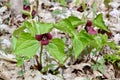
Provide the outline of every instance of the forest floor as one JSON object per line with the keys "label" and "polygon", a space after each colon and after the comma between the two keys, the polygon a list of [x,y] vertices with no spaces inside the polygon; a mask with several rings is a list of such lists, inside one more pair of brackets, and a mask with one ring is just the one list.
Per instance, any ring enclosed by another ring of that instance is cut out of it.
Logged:
{"label": "forest floor", "polygon": [[[15,30],[19,27],[24,20],[22,17],[22,13],[21,12],[23,8],[23,4],[22,0],[0,0],[0,80],[120,80],[120,76],[119,74],[116,78],[116,72],[112,64],[106,64],[104,71],[104,73],[101,73],[100,71],[92,69],[90,61],[85,61],[77,62],[77,60],[71,62],[71,65],[67,65],[67,68],[63,70],[64,69],[59,69],[60,73],[55,75],[50,73],[44,74],[40,73],[39,71],[35,69],[31,69],[31,66],[35,63],[34,59],[29,60],[25,61],[24,62],[23,66],[19,67],[16,64],[17,60],[16,59],[16,55],[10,53],[12,53],[11,45],[12,47],[11,38],[14,30]],[[87,10],[83,12],[78,11],[77,9],[80,5],[82,2],[82,0],[79,1],[79,5],[77,5],[75,4],[75,0],[67,0],[68,2],[69,3],[65,5],[68,7],[65,7],[61,6],[61,4],[57,2],[52,2],[52,0],[39,0],[38,12],[38,16],[36,16],[35,15],[34,20],[37,20],[39,17],[42,22],[48,22],[48,23],[52,22],[54,23],[62,19],[66,18],[71,15],[73,15],[79,18],[83,17],[82,16],[87,14],[88,15],[88,19],[90,19],[95,15],[90,11],[95,2],[96,4],[96,13],[103,13],[103,16],[105,23],[111,31],[112,35],[111,39],[114,40],[117,45],[119,45],[120,43],[120,0],[113,0],[113,1],[109,3],[109,9],[105,7],[104,2],[104,0],[86,0],[88,10]],[[52,32],[55,33],[54,36],[61,37],[61,34],[57,33],[60,32],[56,30]],[[36,6],[35,0],[29,0],[30,4],[36,7],[35,4]],[[107,48],[107,52],[111,52],[111,50]],[[100,58],[103,56],[101,55],[98,57]],[[9,5],[9,3],[12,3],[12,5]],[[107,15],[109,15],[109,19],[108,19]],[[68,59],[68,63],[70,62]],[[55,11],[56,9],[56,13]]]}

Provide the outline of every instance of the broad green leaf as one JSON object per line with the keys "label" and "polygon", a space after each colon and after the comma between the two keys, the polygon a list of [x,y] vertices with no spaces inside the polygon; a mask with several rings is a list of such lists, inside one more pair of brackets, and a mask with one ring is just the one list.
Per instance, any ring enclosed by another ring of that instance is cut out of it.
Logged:
{"label": "broad green leaf", "polygon": [[90,42],[94,40],[94,35],[90,35],[84,30],[82,30],[78,35],[79,39],[85,47],[86,46],[90,43]]}
{"label": "broad green leaf", "polygon": [[100,47],[98,48],[102,48],[105,44],[106,46],[107,40],[108,40],[107,35],[103,35],[99,34],[98,36],[94,37],[94,44],[96,42],[97,45],[95,45]]}
{"label": "broad green leaf", "polygon": [[32,37],[29,33],[22,33],[20,36],[20,37],[17,41],[15,49],[13,52],[18,55],[22,55],[21,54],[28,57],[32,57],[34,54],[35,56],[35,54],[37,51],[40,45],[38,41],[34,39],[36,38]]}
{"label": "broad green leaf", "polygon": [[79,39],[82,39],[83,38],[87,40],[87,41],[94,40],[94,37],[96,36],[88,34],[85,30],[82,30],[78,35]]}
{"label": "broad green leaf", "polygon": [[79,25],[83,24],[87,21],[83,20],[82,20],[74,16],[71,16],[67,18],[60,21],[56,24],[55,25],[56,28],[62,31],[72,35],[75,36],[76,32],[75,28]]}
{"label": "broad green leaf", "polygon": [[92,49],[96,49],[97,50],[93,51],[93,54],[95,54],[99,51],[106,45],[110,46],[109,45],[112,47],[115,45],[111,42],[108,42],[108,38],[107,35],[103,35],[99,34],[98,35],[94,37],[94,39],[90,44],[91,51]]}
{"label": "broad green leaf", "polygon": [[74,28],[78,27],[77,26],[85,23],[85,21],[80,19],[79,18],[74,16],[69,16],[71,17],[68,17],[69,22],[70,21]]}
{"label": "broad green leaf", "polygon": [[78,37],[73,39],[72,41],[74,54],[75,54],[75,58],[77,58],[85,48],[93,39],[93,36],[90,35],[85,32],[85,30],[81,31],[78,35]]}
{"label": "broad green leaf", "polygon": [[36,25],[37,30],[37,34],[42,34],[47,33],[51,31],[53,27],[53,24],[51,23],[44,23],[38,22]]}
{"label": "broad green leaf", "polygon": [[98,50],[102,48],[103,46],[103,44],[100,36],[96,36],[91,44],[91,46],[92,46]]}
{"label": "broad green leaf", "polygon": [[14,50],[16,46],[17,40],[17,38],[13,36],[12,37],[12,49]]}
{"label": "broad green leaf", "polygon": [[65,55],[64,52],[64,42],[60,39],[54,39],[50,42],[52,43],[49,43],[47,47],[48,51],[50,54],[51,55],[56,59],[59,61],[60,61],[61,64],[63,64]]}
{"label": "broad green leaf", "polygon": [[54,43],[54,44],[59,46],[60,47],[59,50],[64,53],[64,45],[65,47],[63,40],[62,40],[58,38],[54,38],[54,40],[53,38],[51,42]]}
{"label": "broad green leaf", "polygon": [[102,14],[98,14],[95,19],[93,19],[92,23],[93,21],[93,25],[95,25],[97,27],[106,31],[108,31],[107,27],[104,22],[103,18],[103,14],[101,13]]}
{"label": "broad green leaf", "polygon": [[16,37],[18,37],[21,32],[25,29],[24,22],[23,25],[18,28],[18,29],[13,32],[13,36]]}
{"label": "broad green leaf", "polygon": [[108,41],[108,36],[106,35],[100,35],[102,42],[103,45],[107,45],[112,48],[115,49],[116,47],[115,42],[113,41]]}
{"label": "broad green leaf", "polygon": [[71,23],[68,19],[64,19],[62,20],[56,24],[55,25],[56,28],[62,31],[72,35],[75,35],[76,32],[75,29]]}
{"label": "broad green leaf", "polygon": [[[94,48],[97,48],[95,49],[100,50],[103,46],[107,44],[107,41],[108,39],[106,35],[102,35],[101,34],[97,35],[95,38],[94,36],[94,40],[91,45],[94,46]],[[93,44],[94,44],[95,45],[93,45]]]}
{"label": "broad green leaf", "polygon": [[107,42],[107,45],[114,49],[116,48],[116,45],[114,41],[109,41],[111,42]]}
{"label": "broad green leaf", "polygon": [[72,41],[74,54],[75,56],[76,59],[81,53],[84,48],[83,44],[82,43],[79,39],[73,39]]}
{"label": "broad green leaf", "polygon": [[106,35],[102,35],[100,34],[101,39],[103,44],[106,44],[108,39],[108,36]]}

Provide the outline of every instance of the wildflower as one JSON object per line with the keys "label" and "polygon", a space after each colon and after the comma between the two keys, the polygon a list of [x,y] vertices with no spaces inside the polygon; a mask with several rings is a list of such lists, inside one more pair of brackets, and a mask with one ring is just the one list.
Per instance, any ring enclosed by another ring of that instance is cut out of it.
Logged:
{"label": "wildflower", "polygon": [[97,33],[94,29],[93,27],[89,27],[88,32],[90,34],[97,34]]}
{"label": "wildflower", "polygon": [[77,11],[81,12],[85,11],[83,9],[83,6],[81,6],[77,8]]}
{"label": "wildflower", "polygon": [[52,35],[50,33],[46,33],[44,34],[38,34],[35,36],[36,40],[40,41],[42,45],[46,45],[49,44],[49,40],[53,39],[52,38]]}
{"label": "wildflower", "polygon": [[96,32],[92,26],[92,22],[89,20],[88,20],[85,27],[86,32],[90,34],[97,34],[97,30]]}
{"label": "wildflower", "polygon": [[[30,6],[24,5],[23,8],[23,10],[30,11]],[[35,9],[34,11],[33,9],[31,14],[33,18],[34,17],[36,13]],[[28,15],[22,14],[22,16],[24,19],[28,17]]]}
{"label": "wildflower", "polygon": [[85,2],[85,4],[83,8],[83,5],[81,4],[77,9],[77,11],[82,12],[84,12],[84,9],[85,6],[85,10],[89,10],[89,8],[87,8],[87,4]]}

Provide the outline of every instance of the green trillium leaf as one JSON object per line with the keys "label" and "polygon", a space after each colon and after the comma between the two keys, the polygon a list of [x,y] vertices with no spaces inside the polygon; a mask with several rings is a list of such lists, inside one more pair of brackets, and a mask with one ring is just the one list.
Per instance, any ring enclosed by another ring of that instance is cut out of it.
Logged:
{"label": "green trillium leaf", "polygon": [[38,22],[36,25],[37,30],[37,34],[42,34],[47,33],[51,31],[53,27],[53,24],[51,23],[44,23]]}
{"label": "green trillium leaf", "polygon": [[94,36],[88,34],[88,32],[87,34],[85,30],[82,30],[78,35],[76,38],[72,39],[73,49],[75,57],[76,59],[78,57],[88,44],[92,41]]}
{"label": "green trillium leaf", "polygon": [[59,61],[60,61],[61,64],[63,64],[65,56],[64,51],[64,43],[61,39],[55,38],[56,39],[52,39],[51,44],[50,42],[47,46],[47,49],[50,54],[51,55],[56,59]]}
{"label": "green trillium leaf", "polygon": [[103,18],[103,14],[101,13],[102,14],[98,14],[95,19],[93,19],[92,23],[93,21],[93,25],[95,25],[97,27],[106,31],[108,31],[107,26],[106,26],[104,21]]}
{"label": "green trillium leaf", "polygon": [[40,45],[38,41],[36,40],[35,39],[35,38],[30,35],[32,34],[27,33],[23,33],[19,36],[21,37],[16,41],[16,46],[13,52],[14,53],[18,55],[23,55],[29,57],[31,57],[36,54],[37,51]]}

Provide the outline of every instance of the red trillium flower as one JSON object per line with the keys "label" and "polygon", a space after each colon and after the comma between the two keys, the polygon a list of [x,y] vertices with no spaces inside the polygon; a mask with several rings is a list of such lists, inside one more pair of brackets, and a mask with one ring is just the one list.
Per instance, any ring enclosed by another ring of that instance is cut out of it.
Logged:
{"label": "red trillium flower", "polygon": [[97,34],[97,33],[94,29],[93,27],[89,27],[88,32],[90,34]]}
{"label": "red trillium flower", "polygon": [[90,34],[97,34],[97,30],[96,32],[92,26],[92,22],[89,20],[88,20],[85,27],[86,32]]}
{"label": "red trillium flower", "polygon": [[[30,11],[30,6],[24,5],[23,8],[23,10]],[[33,18],[34,17],[36,13],[35,9],[34,11],[33,9],[31,14]],[[28,17],[28,15],[22,14],[22,16],[24,19]]]}
{"label": "red trillium flower", "polygon": [[92,22],[89,20],[87,20],[86,26],[92,26]]}
{"label": "red trillium flower", "polygon": [[44,34],[38,34],[35,36],[36,40],[40,41],[42,45],[46,45],[49,44],[49,40],[53,39],[52,38],[52,35],[50,33],[46,33]]}
{"label": "red trillium flower", "polygon": [[[84,11],[83,5],[81,4],[77,9],[77,11],[82,12]],[[87,4],[85,4],[85,7],[87,7]]]}
{"label": "red trillium flower", "polygon": [[77,8],[77,11],[82,12],[84,11],[82,6],[81,6]]}

